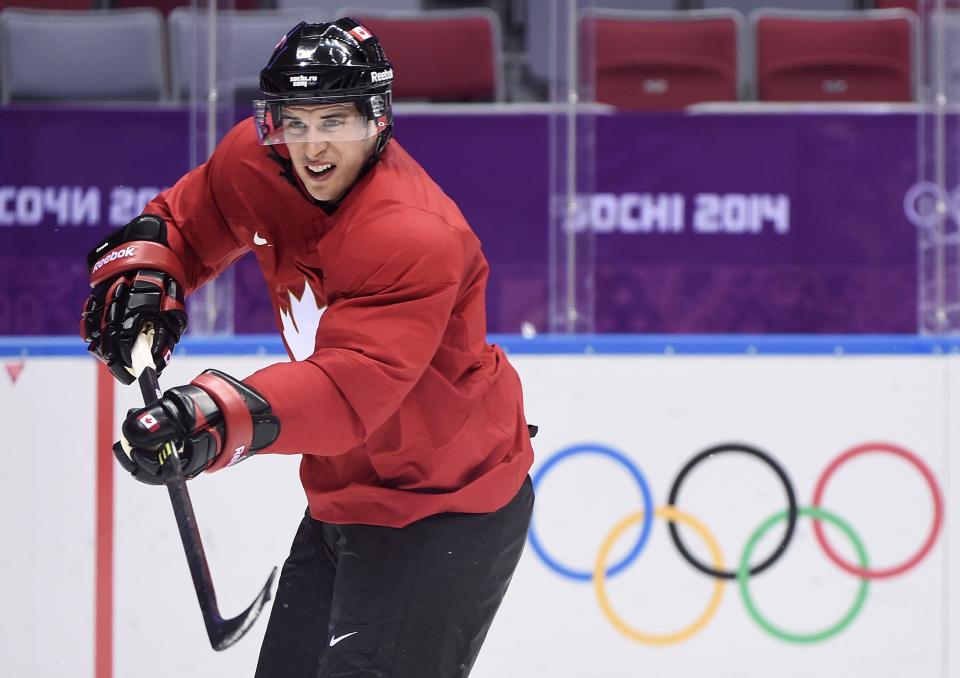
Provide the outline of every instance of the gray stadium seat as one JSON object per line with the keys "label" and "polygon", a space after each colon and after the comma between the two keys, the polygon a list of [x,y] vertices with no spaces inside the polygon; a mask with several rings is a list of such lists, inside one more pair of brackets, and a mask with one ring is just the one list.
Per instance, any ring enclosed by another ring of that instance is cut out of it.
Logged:
{"label": "gray stadium seat", "polygon": [[155,9],[60,11],[6,9],[0,12],[0,103],[22,100],[97,101],[159,101],[167,98],[167,68],[162,15]]}
{"label": "gray stadium seat", "polygon": [[0,0],[0,9],[11,8],[13,7],[22,9],[26,8],[33,9],[60,10],[89,10],[95,8],[94,0]]}
{"label": "gray stadium seat", "polygon": [[[151,7],[156,8],[166,16],[175,8],[191,6],[193,0],[94,0],[99,3],[106,3],[110,8]],[[243,10],[260,9],[260,0],[232,0],[232,9]],[[225,0],[219,0],[218,9],[225,9]],[[210,6],[209,2],[199,5],[203,7]],[[273,0],[261,0],[267,3]]]}
{"label": "gray stadium seat", "polygon": [[[266,64],[276,44],[299,20],[320,21],[328,18],[303,8],[292,10],[261,10],[220,12],[217,34],[218,50],[221,59],[218,71],[218,86],[233,89],[239,100],[258,89],[259,72]],[[184,7],[173,10],[168,18],[171,53],[172,96],[175,101],[190,101],[193,90],[203,94],[207,88],[207,21],[204,12]]]}
{"label": "gray stadium seat", "polygon": [[943,39],[944,77],[945,92],[949,103],[954,104],[960,102],[960,10],[932,11],[929,16],[929,25],[927,30],[925,88],[928,100],[936,92],[938,73],[936,62],[940,53],[941,35]]}
{"label": "gray stadium seat", "polygon": [[[527,16],[525,36],[528,71],[536,78],[543,81],[562,80],[562,71],[558,74],[558,69],[563,67],[567,32],[567,18],[564,14],[566,3],[555,0],[527,0]],[[580,2],[581,8],[600,11],[606,9],[623,10],[648,10],[663,11],[674,10],[675,0],[596,0],[591,2]],[[551,49],[557,49],[551,60]],[[555,42],[556,46],[551,48],[551,42]]]}

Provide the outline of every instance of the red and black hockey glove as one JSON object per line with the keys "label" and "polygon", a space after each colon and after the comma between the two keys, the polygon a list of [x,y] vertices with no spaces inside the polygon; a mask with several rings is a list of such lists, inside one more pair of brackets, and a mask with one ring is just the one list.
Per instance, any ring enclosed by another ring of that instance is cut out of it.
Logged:
{"label": "red and black hockey glove", "polygon": [[274,442],[279,434],[279,421],[271,412],[269,403],[256,391],[230,376],[216,370],[207,370],[188,385],[168,389],[158,402],[148,407],[130,410],[122,426],[122,439],[113,445],[114,455],[122,467],[143,483],[155,485],[163,484],[159,454],[164,444],[171,442],[178,450],[184,475],[192,479],[204,470],[213,471],[235,464]]}
{"label": "red and black hockey glove", "polygon": [[185,277],[181,264],[167,243],[166,224],[162,218],[143,214],[99,243],[87,257],[92,291],[84,306],[80,327],[81,336],[88,344],[88,350],[107,365],[113,375],[124,384],[131,384],[135,378],[130,369],[133,344],[147,323],[153,325],[154,335],[151,353],[158,373],[165,367],[187,324],[182,281]]}

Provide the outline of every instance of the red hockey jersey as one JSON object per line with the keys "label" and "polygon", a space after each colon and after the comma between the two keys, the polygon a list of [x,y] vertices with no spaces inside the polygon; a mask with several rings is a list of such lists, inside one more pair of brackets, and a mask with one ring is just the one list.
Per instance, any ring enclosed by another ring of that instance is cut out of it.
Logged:
{"label": "red hockey jersey", "polygon": [[188,293],[207,282],[251,249],[259,261],[291,362],[270,365],[243,380],[267,398],[281,423],[279,439],[261,452],[303,454],[300,473],[312,517],[335,523],[360,523],[398,527],[439,512],[489,512],[504,506],[519,488],[534,458],[524,417],[520,380],[500,348],[486,343],[485,290],[489,270],[478,240],[455,205],[396,141],[390,141],[378,163],[357,183],[331,216],[311,201],[283,173],[267,147],[260,146],[250,118],[232,130],[206,162],[152,201],[143,212],[163,216],[168,222],[170,246],[184,265]]}

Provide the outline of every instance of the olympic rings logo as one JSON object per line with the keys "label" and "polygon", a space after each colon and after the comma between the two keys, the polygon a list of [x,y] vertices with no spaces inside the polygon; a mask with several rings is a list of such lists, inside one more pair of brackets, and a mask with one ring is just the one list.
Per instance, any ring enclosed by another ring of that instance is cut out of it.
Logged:
{"label": "olympic rings logo", "polygon": [[903,202],[904,212],[909,222],[918,228],[932,229],[942,220],[949,218],[956,224],[960,226],[960,185],[948,192],[945,188],[936,183],[928,181],[920,181],[909,188],[904,197]]}
{"label": "olympic rings logo", "polygon": [[[668,645],[686,640],[702,630],[717,612],[727,582],[735,579],[748,616],[766,633],[785,642],[798,643],[816,643],[837,635],[849,626],[863,608],[871,581],[896,577],[917,566],[932,550],[938,538],[944,519],[944,505],[941,491],[933,473],[917,455],[905,448],[888,443],[872,442],[850,448],[833,459],[819,475],[810,506],[798,506],[792,483],[782,465],[766,452],[747,444],[729,443],[713,446],[695,455],[683,466],[671,485],[666,505],[655,508],[649,484],[641,469],[623,453],[601,444],[580,444],[563,449],[547,460],[533,475],[534,490],[540,487],[551,470],[564,461],[579,455],[601,456],[615,461],[627,471],[640,489],[641,508],[620,520],[604,538],[591,571],[575,569],[554,558],[544,546],[532,521],[529,531],[529,542],[534,551],[546,566],[562,577],[581,582],[592,582],[594,592],[604,616],[620,633],[639,643],[651,645]],[[844,519],[821,505],[828,483],[841,466],[855,458],[878,453],[897,457],[914,467],[923,478],[933,500],[933,520],[923,543],[917,551],[896,565],[883,568],[871,568],[863,540]],[[800,633],[784,629],[765,618],[756,606],[749,584],[751,577],[768,569],[783,556],[793,537],[798,517],[811,518],[817,542],[825,554],[837,567],[861,580],[853,601],[847,612],[833,624],[819,631]],[[725,454],[743,454],[753,457],[769,467],[782,483],[786,499],[786,509],[766,518],[751,534],[733,567],[728,568],[716,539],[703,523],[676,506],[683,483],[697,466],[706,459]],[[667,520],[670,537],[681,556],[694,568],[714,580],[713,590],[705,610],[687,627],[668,633],[651,633],[630,626],[613,607],[607,592],[607,580],[622,572],[641,555],[648,543],[654,518]],[[823,528],[823,521],[833,524],[853,546],[857,562],[848,562],[830,545]],[[678,522],[688,527],[709,547],[710,563],[699,561],[685,545],[677,528]],[[752,566],[754,552],[762,537],[779,523],[785,523],[781,539],[770,555]],[[640,527],[639,536],[627,554],[615,563],[609,563],[611,552],[618,539],[637,523]]]}

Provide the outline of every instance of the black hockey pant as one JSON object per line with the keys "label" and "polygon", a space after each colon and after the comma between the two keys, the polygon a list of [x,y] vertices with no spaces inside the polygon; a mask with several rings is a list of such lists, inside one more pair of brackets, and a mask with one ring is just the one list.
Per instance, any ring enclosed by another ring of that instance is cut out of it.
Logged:
{"label": "black hockey pant", "polygon": [[504,508],[490,514],[439,514],[399,529],[365,525],[332,525],[304,517],[283,568],[260,655],[255,678],[464,678],[468,676],[523,550],[534,499],[529,477],[518,493]]}

